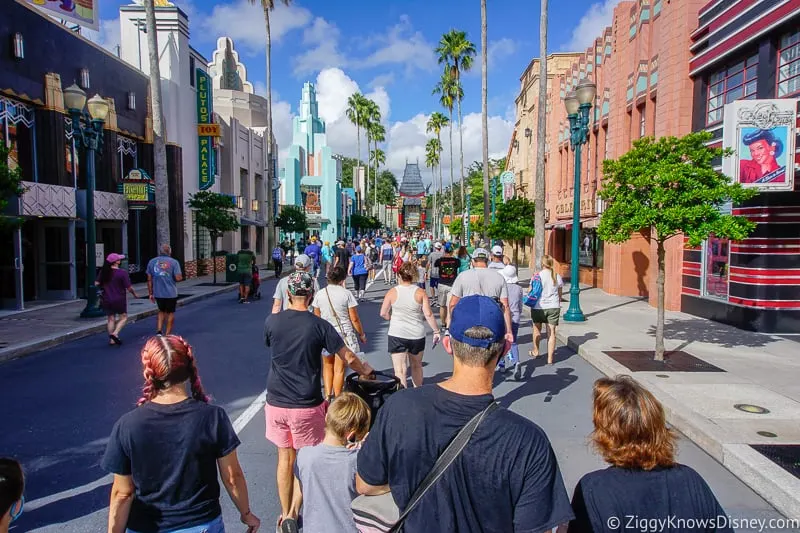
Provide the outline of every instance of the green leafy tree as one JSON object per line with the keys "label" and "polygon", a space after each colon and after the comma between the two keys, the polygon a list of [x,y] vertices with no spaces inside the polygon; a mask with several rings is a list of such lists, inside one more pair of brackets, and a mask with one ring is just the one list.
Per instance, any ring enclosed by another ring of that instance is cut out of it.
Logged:
{"label": "green leafy tree", "polygon": [[451,69],[445,69],[441,76],[441,78],[433,90],[433,95],[440,94],[439,102],[442,107],[448,110],[449,116],[448,122],[441,127],[448,126],[449,136],[450,184],[449,188],[450,194],[451,220],[454,216],[453,207],[455,205],[454,192],[454,176],[453,153],[453,111],[456,100],[463,96],[463,90],[456,78],[451,73]]}
{"label": "green leafy tree", "polygon": [[[456,218],[449,223],[448,228],[450,235],[460,239],[463,235],[464,226],[463,221],[463,216],[456,216]],[[476,219],[470,219],[470,230],[471,236],[477,235],[482,230],[483,224],[483,217],[479,215]]]}
{"label": "green leafy tree", "polygon": [[11,168],[8,164],[8,156],[9,150],[5,143],[0,142],[0,231],[6,230],[19,226],[20,220],[16,218],[2,215],[6,212],[10,198],[22,196],[24,189],[21,184],[22,176],[19,168]]}
{"label": "green leafy tree", "polygon": [[276,227],[278,227],[286,233],[303,233],[307,230],[308,226],[306,214],[301,206],[291,205],[283,205],[275,223]]}
{"label": "green leafy tree", "polygon": [[634,142],[631,150],[617,160],[607,160],[603,162],[604,179],[599,196],[607,202],[598,230],[598,235],[607,242],[620,243],[627,241],[636,232],[649,227],[657,245],[657,314],[655,360],[664,361],[664,324],[665,242],[674,237],[687,236],[689,246],[698,246],[711,235],[734,240],[744,239],[756,226],[744,217],[722,214],[721,207],[727,202],[739,203],[756,195],[758,191],[742,188],[714,169],[714,159],[723,156],[730,156],[731,152],[705,145],[713,138],[709,132],[699,132],[680,137],[644,138]]}
{"label": "green leafy tree", "polygon": [[396,205],[398,181],[396,177],[390,170],[384,170],[380,172],[377,182],[377,197],[379,205]]}
{"label": "green leafy tree", "polygon": [[378,229],[381,227],[381,223],[376,217],[355,213],[350,218],[350,223],[351,227],[361,231],[366,231]]}
{"label": "green leafy tree", "polygon": [[[212,261],[216,261],[217,241],[224,233],[238,230],[240,225],[234,212],[234,205],[230,196],[208,191],[200,191],[191,195],[188,206],[195,211],[198,226],[205,228],[209,233],[212,251]],[[212,268],[213,274],[213,283],[217,284],[217,274],[215,263]]]}
{"label": "green leafy tree", "polygon": [[535,208],[534,203],[524,197],[517,197],[497,205],[496,220],[489,225],[488,234],[491,238],[514,243],[514,263],[517,263],[519,243],[535,235],[534,222]]}

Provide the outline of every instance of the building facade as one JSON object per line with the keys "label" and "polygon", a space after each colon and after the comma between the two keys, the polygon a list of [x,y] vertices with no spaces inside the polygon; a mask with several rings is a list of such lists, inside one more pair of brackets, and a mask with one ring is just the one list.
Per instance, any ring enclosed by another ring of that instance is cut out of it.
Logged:
{"label": "building facade", "polygon": [[[768,190],[762,187],[759,195],[741,205],[728,207],[735,214],[747,217],[756,223],[756,229],[748,238],[738,243],[711,237],[701,248],[683,250],[682,295],[682,311],[753,330],[778,333],[800,333],[800,189],[796,176],[793,187],[782,190]],[[745,0],[713,0],[704,5],[695,21],[691,35],[691,59],[689,66],[694,85],[692,130],[712,132],[714,146],[721,146],[737,116],[725,116],[733,111],[731,103],[746,99],[757,106],[760,101],[787,99],[795,115],[800,91],[800,0],[782,0],[754,2]],[[788,176],[800,160],[795,151],[784,150],[794,143],[785,139],[772,144],[772,155],[782,160]],[[747,149],[734,146],[736,154],[725,162],[757,157],[748,154]],[[727,168],[726,174],[735,175],[735,169]],[[794,137],[797,129],[790,128],[789,134]]]}
{"label": "building facade", "polygon": [[426,208],[427,204],[426,199],[426,189],[423,183],[418,162],[410,164],[407,160],[404,171],[398,190],[398,202],[399,207],[398,222],[400,227],[410,230],[425,229],[427,218]]}

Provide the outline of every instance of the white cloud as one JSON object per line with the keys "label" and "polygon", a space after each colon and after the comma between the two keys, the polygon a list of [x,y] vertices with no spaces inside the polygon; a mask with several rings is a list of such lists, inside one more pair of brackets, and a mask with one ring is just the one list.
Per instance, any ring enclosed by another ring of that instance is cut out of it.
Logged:
{"label": "white cloud", "polygon": [[365,45],[377,45],[376,49],[365,58],[356,63],[362,68],[369,68],[387,65],[397,65],[405,67],[407,75],[417,70],[430,71],[437,69],[437,62],[434,50],[434,45],[426,40],[422,33],[413,29],[410,18],[406,15],[401,15],[399,23],[387,30],[389,31],[366,40]]}
{"label": "white cloud", "polygon": [[374,79],[367,84],[372,88],[383,87],[387,87],[393,83],[395,79],[394,73],[390,72],[389,73],[378,75]]}
{"label": "white cloud", "polygon": [[493,41],[488,44],[488,61],[490,69],[495,62],[499,62],[515,53],[519,49],[519,44],[511,38],[503,38],[496,41]]}
{"label": "white cloud", "polygon": [[[253,82],[254,93],[261,96],[266,97],[267,92],[266,89],[266,85],[264,82],[260,81],[257,81]],[[275,98],[273,95],[273,99]]]}
{"label": "white cloud", "polygon": [[[247,0],[237,0],[231,3],[216,4],[209,16],[197,17],[198,25],[201,33],[210,36],[214,40],[220,36],[229,36],[243,49],[254,52],[263,50],[265,46],[266,33],[263,12],[259,2],[252,4]],[[285,6],[278,2],[275,9],[271,13],[270,21],[271,37],[273,45],[280,42],[285,35],[294,30],[302,28],[308,25],[312,18],[311,12],[306,9],[295,5]]]}
{"label": "white cloud", "polygon": [[561,46],[561,51],[565,51],[582,52],[586,50],[612,21],[614,8],[619,4],[621,0],[601,0],[603,1],[592,4],[573,30],[571,38],[568,42]]}
{"label": "white cloud", "polygon": [[294,75],[299,78],[313,74],[326,68],[343,67],[347,65],[347,59],[339,50],[340,31],[337,26],[320,17],[316,17],[310,26],[306,27],[303,34],[303,44],[311,46],[306,51],[292,58]]}
{"label": "white cloud", "polygon": [[120,43],[120,20],[118,16],[116,19],[100,19],[99,31],[90,30],[86,29],[82,29],[82,35],[96,44],[106,49],[115,54],[117,53],[117,47]]}

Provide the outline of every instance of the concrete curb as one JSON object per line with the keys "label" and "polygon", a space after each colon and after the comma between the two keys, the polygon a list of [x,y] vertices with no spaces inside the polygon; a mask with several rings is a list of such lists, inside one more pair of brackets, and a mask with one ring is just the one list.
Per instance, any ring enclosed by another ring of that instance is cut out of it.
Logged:
{"label": "concrete curb", "polygon": [[[80,326],[74,330],[68,332],[37,339],[29,342],[5,348],[0,350],[0,363],[15,359],[74,340],[86,337],[106,330],[106,323],[88,324],[84,326]],[[238,284],[222,286],[201,294],[189,296],[178,301],[176,306],[181,307],[189,304],[204,300],[217,295],[238,290]],[[133,323],[157,314],[157,308],[129,313],[128,324]]]}
{"label": "concrete curb", "polygon": [[[648,388],[664,406],[668,422],[726,468],[787,518],[800,519],[800,481],[771,461],[745,444],[723,442],[718,436],[719,429],[713,422],[695,413],[684,405],[680,400],[667,393],[646,376],[636,376],[638,380],[646,384]],[[567,346],[602,373],[610,377],[622,374],[633,375],[631,371],[604,354],[588,349],[574,341],[571,337],[562,331],[557,331],[556,337],[559,342]]]}

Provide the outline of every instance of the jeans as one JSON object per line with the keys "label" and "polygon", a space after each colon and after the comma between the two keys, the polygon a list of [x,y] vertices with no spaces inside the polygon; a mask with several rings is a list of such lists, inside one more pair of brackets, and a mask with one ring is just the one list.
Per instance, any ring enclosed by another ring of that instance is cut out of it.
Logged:
{"label": "jeans", "polygon": [[278,259],[273,259],[273,263],[275,275],[276,279],[277,278],[281,276],[283,264],[282,265],[282,260]]}
{"label": "jeans", "polygon": [[366,290],[367,278],[367,273],[363,273],[365,274],[352,275],[355,288],[355,291]]}
{"label": "jeans", "polygon": [[[177,530],[171,530],[168,532],[165,531],[160,533],[226,533],[221,514],[219,517],[207,523]],[[126,529],[126,533],[138,533],[135,531],[130,529]]]}
{"label": "jeans", "polygon": [[520,323],[512,323],[512,330],[514,341],[511,346],[510,350],[506,357],[509,365],[513,365],[519,362],[519,351],[517,342]]}

